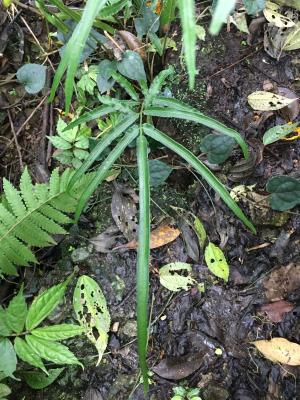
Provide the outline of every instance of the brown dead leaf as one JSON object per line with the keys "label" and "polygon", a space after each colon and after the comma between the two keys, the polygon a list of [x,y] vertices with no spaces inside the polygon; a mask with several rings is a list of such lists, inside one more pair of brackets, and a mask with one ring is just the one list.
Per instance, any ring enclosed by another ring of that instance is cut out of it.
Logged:
{"label": "brown dead leaf", "polygon": [[280,300],[286,297],[290,293],[294,291],[300,287],[300,264],[297,265],[293,263],[291,263],[286,266],[281,267],[271,272],[269,276],[267,276],[263,283],[264,288],[265,287],[266,291],[265,293],[268,300],[273,301]]}
{"label": "brown dead leaf", "polygon": [[146,53],[145,48],[142,43],[135,35],[130,32],[123,30],[117,32],[119,33],[119,34],[129,48],[131,50],[135,51],[141,55],[142,59],[146,60],[147,56]]}
{"label": "brown dead leaf", "polygon": [[281,322],[285,314],[293,310],[294,307],[293,304],[284,300],[280,300],[275,302],[267,304],[261,306],[259,311],[267,314],[268,318],[273,322],[276,323]]}
{"label": "brown dead leaf", "polygon": [[273,362],[278,363],[294,366],[300,365],[300,345],[295,343],[291,342],[284,338],[274,338],[269,341],[267,340],[260,340],[253,342],[256,347],[265,357]]}
{"label": "brown dead leaf", "polygon": [[[168,225],[162,225],[151,232],[150,237],[150,249],[153,249],[158,248],[167,244],[175,240],[180,234],[180,230],[176,228],[174,228]],[[129,249],[136,249],[138,246],[138,242],[135,240],[133,240],[128,243],[117,247],[113,250],[122,249],[120,248]]]}

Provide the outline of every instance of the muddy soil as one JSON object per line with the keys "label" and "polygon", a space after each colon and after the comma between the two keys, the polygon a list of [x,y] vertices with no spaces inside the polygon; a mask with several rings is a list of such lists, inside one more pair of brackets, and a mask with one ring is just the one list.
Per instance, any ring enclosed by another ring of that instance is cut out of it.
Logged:
{"label": "muddy soil", "polygon": [[[153,200],[168,214],[172,205],[190,210],[203,220],[210,240],[221,246],[231,267],[229,282],[225,285],[210,274],[201,255],[198,263],[192,262],[188,255],[183,239],[179,236],[173,243],[151,252],[151,325],[149,343],[148,364],[153,370],[150,394],[145,397],[139,379],[136,339],[135,302],[135,251],[112,252],[104,255],[96,252],[86,239],[94,236],[113,224],[110,214],[110,197],[112,189],[107,184],[99,193],[99,201],[79,224],[71,230],[70,236],[43,257],[43,269],[26,271],[27,292],[35,295],[38,286],[46,287],[61,280],[77,266],[80,274],[88,274],[99,282],[107,299],[112,318],[112,326],[119,326],[111,332],[108,348],[100,365],[95,367],[96,352],[85,339],[73,339],[70,347],[83,362],[85,369],[67,367],[55,383],[42,391],[33,391],[20,382],[14,382],[12,399],[54,399],[73,400],[77,399],[118,400],[170,400],[173,387],[180,385],[200,388],[203,400],[280,400],[295,400],[300,398],[297,382],[300,376],[300,367],[284,367],[267,360],[256,351],[251,343],[256,340],[280,337],[300,343],[300,290],[287,292],[283,299],[293,304],[293,309],[282,316],[280,322],[272,322],[260,309],[263,304],[269,303],[263,283],[266,276],[278,267],[299,263],[300,225],[299,208],[290,213],[275,213],[260,207],[253,201],[244,200],[240,204],[255,222],[258,233],[254,235],[247,231],[213,192],[187,169],[174,170],[163,189],[164,199],[160,188],[152,193]],[[264,82],[292,89],[299,95],[295,82],[300,76],[295,59],[300,55],[295,52],[276,62],[265,53],[260,43],[252,46],[247,45],[245,35],[234,31],[229,33],[224,30],[218,38],[207,38],[199,47],[198,56],[199,73],[195,91],[187,91],[187,75],[179,68],[179,55],[171,54],[167,60],[179,70],[179,82],[174,82],[173,95],[242,132],[252,147],[255,161],[244,167],[240,151],[236,149],[229,161],[214,172],[230,188],[240,184],[255,185],[255,191],[263,196],[267,179],[274,174],[299,175],[300,140],[289,142],[278,142],[268,149],[261,150],[262,133],[281,117],[274,115],[264,121],[262,116],[255,116],[247,103],[247,95],[256,90],[261,90]],[[159,284],[157,268],[173,261],[191,262],[195,281],[204,284],[204,290],[200,292],[196,286],[189,291],[173,294]],[[208,130],[190,123],[158,121],[159,126],[167,128],[169,133],[200,154],[199,143]],[[67,300],[52,317],[53,321],[74,321],[71,306]],[[173,155],[167,154],[165,161],[177,166],[183,166]],[[164,213],[153,204],[153,213],[158,220]],[[136,189],[135,184],[128,179],[127,184]]]}

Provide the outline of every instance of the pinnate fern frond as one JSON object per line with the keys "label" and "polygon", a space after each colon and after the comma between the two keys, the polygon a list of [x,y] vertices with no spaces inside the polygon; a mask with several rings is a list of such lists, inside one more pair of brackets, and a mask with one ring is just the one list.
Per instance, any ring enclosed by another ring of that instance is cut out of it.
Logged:
{"label": "pinnate fern frond", "polygon": [[19,190],[12,185],[8,180],[4,179],[3,184],[4,195],[0,207],[0,273],[17,275],[17,266],[26,266],[37,261],[31,247],[45,247],[55,244],[52,234],[67,234],[62,225],[72,222],[68,214],[74,212],[79,198],[92,177],[88,175],[83,176],[73,187],[71,191],[67,191],[67,186],[74,172],[68,168],[61,176],[57,169],[54,170],[48,184],[33,184],[27,169],[26,168],[21,177]]}

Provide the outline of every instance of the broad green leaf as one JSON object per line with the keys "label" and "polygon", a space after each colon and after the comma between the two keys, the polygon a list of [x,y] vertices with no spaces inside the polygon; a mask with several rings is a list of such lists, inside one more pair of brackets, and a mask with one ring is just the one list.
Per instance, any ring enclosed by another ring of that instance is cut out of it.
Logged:
{"label": "broad green leaf", "polygon": [[264,0],[243,0],[243,3],[246,9],[247,14],[253,15],[258,13],[264,9],[266,1]]}
{"label": "broad green leaf", "polygon": [[48,140],[53,144],[55,148],[62,150],[67,150],[72,148],[72,144],[68,141],[58,136],[47,136]]}
{"label": "broad green leaf", "polygon": [[209,270],[216,276],[222,279],[226,282],[228,281],[229,273],[229,266],[224,255],[223,251],[218,247],[212,243],[210,242],[206,248],[205,251],[205,260]]}
{"label": "broad green leaf", "polygon": [[33,94],[37,93],[43,89],[45,85],[46,77],[46,67],[42,65],[36,64],[26,64],[17,70],[17,78],[25,87],[25,89],[28,93]]}
{"label": "broad green leaf", "polygon": [[62,367],[64,368],[55,368],[48,370],[48,375],[43,374],[45,373],[37,372],[28,372],[26,371],[22,372],[22,376],[28,385],[33,389],[40,390],[45,388],[53,383],[59,376],[64,370],[66,368]]}
{"label": "broad green leaf", "polygon": [[160,16],[160,23],[163,28],[165,25],[169,25],[175,18],[176,0],[164,0],[162,10]]}
{"label": "broad green leaf", "polygon": [[69,112],[72,98],[74,79],[80,59],[81,53],[88,39],[93,24],[96,17],[105,5],[108,0],[88,0],[85,6],[81,19],[74,30],[70,39],[65,48],[63,56],[55,74],[50,96],[50,101],[54,100],[55,93],[62,79],[64,73],[67,69],[67,73],[65,83],[65,108],[66,112]]}
{"label": "broad green leaf", "polygon": [[107,307],[106,300],[97,282],[91,278],[83,274],[78,280],[74,291],[73,300],[73,306],[78,321],[85,331],[88,338],[97,348],[99,356],[97,366],[101,360],[104,351],[107,345],[107,340],[108,338],[107,333],[110,327],[110,315]]}
{"label": "broad green leaf", "polygon": [[196,28],[195,5],[195,0],[178,0],[178,5],[180,13],[181,23],[183,31],[183,42],[185,54],[185,59],[189,76],[189,85],[190,89],[193,89],[195,84],[196,68]]}
{"label": "broad green leaf", "polygon": [[86,172],[99,157],[107,147],[125,131],[138,119],[139,115],[138,114],[134,114],[122,119],[122,121],[110,130],[109,135],[105,135],[94,148],[87,159],[86,159],[82,165],[75,173],[69,183],[68,187],[69,189],[73,187],[81,176]]}
{"label": "broad green leaf", "polygon": [[241,148],[246,159],[249,157],[249,152],[247,144],[239,133],[233,129],[229,128],[225,125],[221,123],[213,118],[207,116],[200,112],[196,109],[177,100],[163,97],[157,97],[153,102],[154,106],[144,110],[145,115],[150,115],[169,118],[177,118],[192,121],[204,125],[221,133],[228,136],[232,137],[238,143]]}
{"label": "broad green leaf", "polygon": [[194,229],[197,235],[199,242],[201,250],[202,249],[204,248],[205,243],[207,236],[206,231],[203,224],[198,217],[195,217],[194,222]]}
{"label": "broad green leaf", "polygon": [[11,341],[6,338],[0,338],[0,372],[3,372],[5,376],[9,377],[14,378],[13,374],[16,370],[17,363],[17,359],[15,351]]}
{"label": "broad green leaf", "polygon": [[56,364],[67,364],[74,365],[72,364],[80,365],[83,369],[83,366],[78,360],[74,354],[65,346],[57,342],[50,341],[30,335],[26,335],[26,340],[28,344],[37,355],[45,360],[50,361]]}
{"label": "broad green leaf", "polygon": [[97,83],[99,91],[101,94],[109,91],[113,86],[115,82],[112,78],[112,75],[115,71],[116,73],[117,65],[115,61],[106,60],[102,60],[99,64],[98,68]]}
{"label": "broad green leaf", "polygon": [[148,308],[149,302],[149,272],[150,250],[150,188],[149,175],[148,152],[148,145],[147,140],[144,136],[140,135],[137,140],[137,147],[136,145],[139,181],[139,224],[138,245],[137,264],[136,281],[137,313],[138,347],[139,362],[143,379],[144,390],[147,392],[149,387],[148,378],[147,356],[148,334],[148,327],[149,323],[148,316],[149,312]]}
{"label": "broad green leaf", "polygon": [[163,42],[162,44],[161,38],[158,37],[157,34],[153,33],[149,33],[149,38],[152,46],[151,46],[158,54],[158,55],[162,57],[164,49],[163,46]]}
{"label": "broad green leaf", "polygon": [[68,278],[65,282],[61,283],[50,288],[46,290],[41,294],[34,299],[28,311],[26,322],[26,329],[31,330],[38,326],[56,307],[59,304],[63,297],[67,286],[69,283],[71,278]]}
{"label": "broad green leaf", "polygon": [[160,281],[161,285],[172,291],[177,292],[181,290],[189,290],[191,286],[196,281],[191,277],[192,269],[190,264],[179,262],[175,262],[166,265],[159,269],[159,273]]}
{"label": "broad green leaf", "polygon": [[44,326],[46,327],[37,328],[31,331],[32,335],[40,338],[52,341],[60,340],[64,340],[68,338],[74,337],[74,336],[82,334],[85,330],[84,328],[78,325],[68,324],[59,324],[61,325]]}
{"label": "broad green leaf", "polygon": [[300,181],[292,177],[286,176],[276,176],[269,179],[266,186],[267,191],[270,193],[269,199],[270,207],[275,210],[281,211],[285,211],[290,209],[294,207],[300,203]]}
{"label": "broad green leaf", "polygon": [[121,61],[117,64],[118,71],[127,78],[134,80],[139,82],[144,81],[146,82],[147,80],[142,59],[140,55],[136,52],[135,51],[127,50],[123,55],[123,57]]}
{"label": "broad green leaf", "polygon": [[256,229],[248,218],[244,215],[243,211],[239,208],[237,204],[231,197],[229,193],[222,183],[218,180],[215,176],[196,156],[183,146],[149,124],[144,124],[143,129],[146,134],[153,139],[159,142],[170,149],[176,153],[190,164],[207,182],[221,197],[223,200],[234,213],[251,231],[255,233]]}
{"label": "broad green leaf", "polygon": [[263,137],[263,144],[266,145],[273,143],[285,137],[292,132],[293,132],[298,125],[298,122],[293,124],[278,125],[276,126],[271,128],[266,131]]}
{"label": "broad green leaf", "polygon": [[135,28],[138,35],[141,39],[144,35],[148,35],[152,33],[156,33],[158,31],[160,22],[159,20],[159,16],[153,12],[151,8],[144,5],[141,11],[142,17],[134,19]]}
{"label": "broad green leaf", "polygon": [[235,140],[231,137],[224,135],[208,134],[210,135],[205,136],[203,140],[201,141],[200,148],[202,152],[207,153],[208,161],[213,164],[218,164],[222,163],[227,160],[230,156],[235,145]]}
{"label": "broad green leaf", "polygon": [[[114,163],[123,153],[126,147],[128,147],[137,136],[139,132],[139,126],[132,126],[125,135],[118,143],[115,147],[109,154],[99,167],[98,172],[91,181],[80,198],[75,212],[75,219],[77,222],[86,204],[90,197],[107,176]],[[91,160],[90,156],[86,161],[87,165]],[[111,134],[107,136],[111,137]],[[73,182],[71,180],[70,184]]]}
{"label": "broad green leaf", "polygon": [[131,83],[123,76],[120,74],[116,72],[113,72],[112,75],[113,79],[117,82],[119,83],[119,84],[127,93],[133,100],[138,101],[139,96],[138,95],[138,94]]}
{"label": "broad green leaf", "polygon": [[283,108],[294,102],[297,99],[291,99],[271,92],[265,91],[257,91],[252,93],[248,97],[248,102],[253,109],[260,111],[265,111],[278,110]]}
{"label": "broad green leaf", "polygon": [[224,22],[226,22],[227,18],[234,9],[235,4],[237,0],[217,0],[217,3],[215,8],[213,12],[213,15],[209,30],[212,35],[217,35],[221,29],[222,26]]}
{"label": "broad green leaf", "polygon": [[173,170],[170,166],[163,162],[159,160],[150,160],[149,162],[150,182],[150,186],[154,187],[162,185],[166,180],[169,176]]}
{"label": "broad green leaf", "polygon": [[12,331],[16,333],[21,333],[23,330],[27,314],[27,306],[23,293],[23,284],[19,292],[10,302],[8,307],[6,311],[6,320],[7,324]]}
{"label": "broad green leaf", "polygon": [[23,361],[35,367],[39,368],[47,374],[48,373],[41,359],[31,347],[22,339],[18,337],[15,338],[14,347],[15,351],[18,357]]}
{"label": "broad green leaf", "polygon": [[10,328],[8,327],[6,314],[6,310],[4,310],[0,305],[0,337],[3,336],[10,336],[11,332],[12,332]]}
{"label": "broad green leaf", "polygon": [[6,385],[2,383],[0,383],[0,399],[2,400],[4,397],[9,395],[10,393],[11,395],[11,389]]}

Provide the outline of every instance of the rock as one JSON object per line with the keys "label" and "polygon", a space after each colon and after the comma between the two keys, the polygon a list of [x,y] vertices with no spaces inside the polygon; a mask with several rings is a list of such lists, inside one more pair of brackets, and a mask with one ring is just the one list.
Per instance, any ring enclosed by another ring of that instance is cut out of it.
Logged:
{"label": "rock", "polygon": [[121,330],[123,334],[129,337],[136,337],[137,335],[137,324],[135,320],[128,320],[122,328]]}

